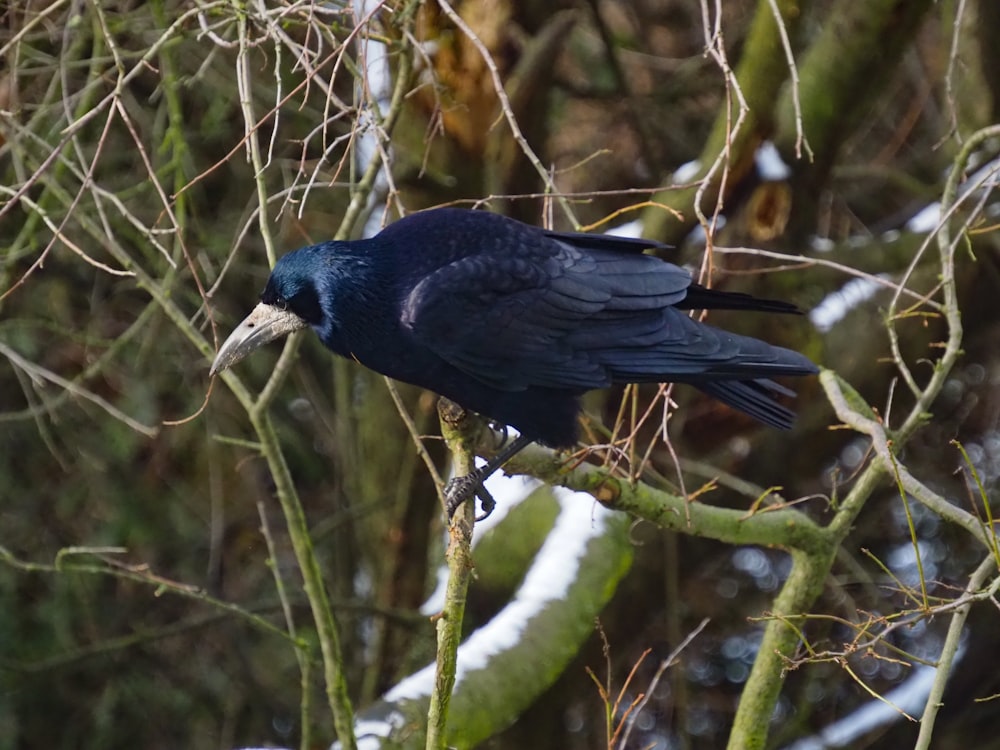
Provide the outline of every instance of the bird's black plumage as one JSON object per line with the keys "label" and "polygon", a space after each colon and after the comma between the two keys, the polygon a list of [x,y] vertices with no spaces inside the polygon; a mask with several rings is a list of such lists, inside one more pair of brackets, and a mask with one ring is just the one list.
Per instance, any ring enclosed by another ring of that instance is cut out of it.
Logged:
{"label": "bird's black plumage", "polygon": [[522,435],[487,465],[453,481],[446,490],[449,513],[475,492],[488,515],[493,503],[481,482],[528,442],[536,440],[555,447],[570,447],[576,439],[581,394],[619,382],[685,382],[769,425],[787,429],[795,415],[773,397],[794,395],[771,378],[815,374],[817,367],[801,354],[698,322],[686,313],[692,309],[729,309],[785,313],[798,311],[788,303],[709,289],[693,284],[689,272],[642,252],[657,245],[646,240],[547,231],[490,213],[438,208],[396,221],[371,240],[328,242],[295,250],[277,261],[257,306],[223,344],[212,367],[213,374],[230,366],[264,343],[310,325],[328,348],[392,378],[422,386],[501,423],[517,428]]}
{"label": "bird's black plumage", "polygon": [[261,298],[262,303],[289,310],[311,325],[328,348],[388,376],[429,389],[552,446],[569,446],[575,441],[580,394],[615,383],[677,382],[690,384],[768,424],[788,428],[794,415],[771,397],[786,390],[769,380],[774,376],[813,374],[817,367],[799,353],[697,322],[684,311],[694,308],[728,308],[792,313],[793,305],[698,287],[687,271],[641,251],[656,244],[645,240],[546,231],[489,213],[440,208],[407,216],[368,240],[322,243],[291,252],[278,261]]}
{"label": "bird's black plumage", "polygon": [[699,323],[685,312],[693,307],[793,312],[793,305],[707,289],[693,284],[689,272],[641,251],[657,244],[643,240],[547,231],[489,213],[454,209],[440,209],[408,215],[369,240],[324,243],[290,252],[277,262],[261,298],[262,304],[293,313],[314,329],[328,348],[390,377],[422,386],[551,446],[573,445],[581,393],[624,382],[681,382],[690,384],[768,424],[788,428],[794,414],[771,397],[788,391],[770,380],[775,376],[817,373],[814,363],[796,352]]}

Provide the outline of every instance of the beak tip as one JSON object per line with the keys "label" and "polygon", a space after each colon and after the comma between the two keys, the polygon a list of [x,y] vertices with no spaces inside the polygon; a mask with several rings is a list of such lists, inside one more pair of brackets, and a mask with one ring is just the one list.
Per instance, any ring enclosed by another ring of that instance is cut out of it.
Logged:
{"label": "beak tip", "polygon": [[215,358],[211,365],[209,372],[209,377],[214,377],[230,367],[238,358],[234,358],[231,352],[227,351],[227,347],[223,346],[217,353]]}
{"label": "beak tip", "polygon": [[261,302],[233,331],[218,350],[209,371],[209,376],[213,377],[237,363],[262,345],[287,334],[308,326],[303,319],[291,312]]}

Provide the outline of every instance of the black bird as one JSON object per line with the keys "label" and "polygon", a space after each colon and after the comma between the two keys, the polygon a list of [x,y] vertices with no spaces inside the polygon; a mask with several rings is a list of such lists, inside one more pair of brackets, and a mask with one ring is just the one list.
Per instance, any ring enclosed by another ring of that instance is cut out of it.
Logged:
{"label": "black bird", "polygon": [[708,289],[693,283],[689,272],[641,251],[659,245],[648,240],[548,231],[491,213],[456,209],[436,209],[406,216],[369,240],[321,243],[285,254],[275,265],[257,306],[222,345],[210,373],[225,369],[265,343],[300,328],[312,327],[329,349],[392,378],[427,388],[521,433],[495,459],[471,475],[454,480],[447,490],[449,511],[477,493],[487,514],[493,505],[481,482],[532,440],[560,449],[575,445],[581,394],[616,383],[685,382],[771,426],[789,428],[795,415],[772,396],[793,394],[770,378],[816,374],[816,365],[799,353],[699,323],[685,312],[692,309],[734,309],[784,313],[799,312],[792,304]]}

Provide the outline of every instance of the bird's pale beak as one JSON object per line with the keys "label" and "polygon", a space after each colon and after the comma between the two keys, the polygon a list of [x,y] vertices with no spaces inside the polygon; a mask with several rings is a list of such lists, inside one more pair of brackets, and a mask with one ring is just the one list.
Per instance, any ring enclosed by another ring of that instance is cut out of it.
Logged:
{"label": "bird's pale beak", "polygon": [[211,367],[210,375],[214,375],[236,363],[261,346],[280,337],[308,326],[307,322],[293,312],[260,302],[253,310],[234,330],[221,347]]}

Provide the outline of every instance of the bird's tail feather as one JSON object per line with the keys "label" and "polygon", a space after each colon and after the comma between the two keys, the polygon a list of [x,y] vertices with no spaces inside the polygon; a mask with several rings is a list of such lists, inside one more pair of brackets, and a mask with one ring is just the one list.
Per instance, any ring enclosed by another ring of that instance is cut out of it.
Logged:
{"label": "bird's tail feather", "polygon": [[795,305],[787,302],[755,297],[749,294],[738,292],[729,292],[706,288],[693,283],[687,290],[685,298],[674,306],[678,308],[687,310],[700,309],[742,310],[791,314],[802,314],[802,310]]}
{"label": "bird's tail feather", "polygon": [[694,384],[698,389],[720,401],[766,424],[781,429],[790,429],[794,422],[795,415],[793,411],[774,400],[773,395],[794,396],[794,392],[771,380],[762,378],[753,380],[721,380],[702,382]]}

